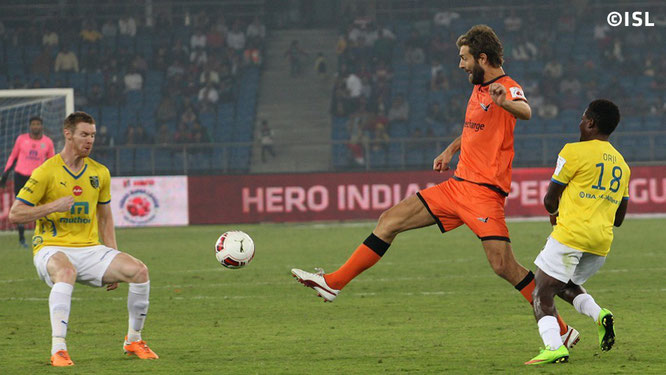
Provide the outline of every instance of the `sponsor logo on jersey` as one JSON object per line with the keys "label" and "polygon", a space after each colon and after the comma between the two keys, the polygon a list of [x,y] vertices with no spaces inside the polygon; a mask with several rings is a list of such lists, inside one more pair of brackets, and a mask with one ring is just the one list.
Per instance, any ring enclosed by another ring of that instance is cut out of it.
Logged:
{"label": "sponsor logo on jersey", "polygon": [[88,202],[75,202],[72,206],[70,210],[70,214],[76,214],[78,215],[83,214],[88,215],[89,213],[89,206]]}
{"label": "sponsor logo on jersey", "polygon": [[484,130],[485,126],[485,124],[478,123],[470,121],[465,121],[464,126],[466,128],[468,128],[473,130],[476,132],[483,130]]}
{"label": "sponsor logo on jersey", "polygon": [[80,196],[83,192],[82,188],[79,186],[77,185],[73,187],[72,192],[75,196]]}
{"label": "sponsor logo on jersey", "polygon": [[61,218],[59,219],[59,223],[64,224],[89,224],[91,223],[91,219],[82,217],[73,217],[71,218]]}
{"label": "sponsor logo on jersey", "polygon": [[522,90],[518,87],[510,87],[510,91],[512,96],[512,98],[516,99],[517,98],[522,99],[526,99],[524,94]]}

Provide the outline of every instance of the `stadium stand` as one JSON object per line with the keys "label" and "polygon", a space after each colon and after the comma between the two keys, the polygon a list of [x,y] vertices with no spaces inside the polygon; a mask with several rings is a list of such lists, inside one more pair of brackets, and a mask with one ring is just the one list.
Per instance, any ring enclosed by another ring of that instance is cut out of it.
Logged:
{"label": "stadium stand", "polygon": [[[474,10],[465,12],[427,10],[408,20],[390,17],[383,24],[361,17],[352,20],[344,26],[338,47],[340,59],[339,73],[342,78],[338,84],[344,86],[351,73],[366,82],[361,100],[365,102],[370,120],[364,124],[363,140],[349,138],[350,119],[357,113],[354,98],[337,95],[334,88],[332,99],[333,110],[337,101],[345,101],[347,107],[332,113],[332,141],[348,140],[347,144],[336,144],[333,150],[333,165],[337,168],[385,169],[427,167],[432,160],[460,130],[465,104],[471,89],[465,74],[458,71],[456,39],[473,24],[483,23],[493,27],[504,43],[505,71],[522,85],[532,105],[533,117],[529,122],[517,121],[514,166],[550,166],[564,143],[577,140],[577,126],[585,105],[595,98],[606,97],[619,103],[623,116],[620,127],[613,138],[618,148],[631,162],[645,162],[663,159],[663,151],[647,132],[664,130],[663,115],[666,111],[663,94],[666,66],[663,62],[664,50],[650,50],[649,45],[660,45],[666,37],[666,28],[657,26],[650,34],[626,33],[620,36],[611,32],[605,24],[589,24],[589,11],[604,13],[603,9],[592,9],[582,13],[565,8],[524,7],[516,10],[512,15]],[[397,94],[406,96],[409,107],[409,118],[407,122],[389,121],[388,128],[390,143],[387,154],[404,151],[404,157],[388,157],[371,147],[375,141],[375,116],[390,112],[392,100]],[[436,102],[444,113],[435,121],[429,120],[428,107]],[[352,157],[352,145],[364,144],[363,158]],[[463,109],[449,114],[451,97],[462,103]],[[432,150],[420,137],[439,140]],[[570,62],[560,56],[574,56]]]}
{"label": "stadium stand", "polygon": [[[75,89],[76,109],[92,114],[100,126],[105,126],[111,139],[110,146],[137,145],[128,152],[99,152],[96,156],[116,173],[126,175],[149,173],[194,173],[205,171],[245,172],[249,170],[251,148],[261,67],[260,61],[244,59],[244,49],[252,47],[262,51],[265,35],[245,33],[254,18],[262,14],[262,2],[247,2],[248,13],[232,18],[222,16],[223,3],[214,9],[189,7],[193,13],[186,26],[176,24],[179,20],[158,16],[153,26],[140,25],[140,20],[124,15],[108,20],[101,14],[98,23],[91,20],[70,22],[62,18],[49,18],[34,20],[26,27],[19,17],[16,22],[5,21],[0,39],[0,89],[13,89],[47,87],[71,87]],[[173,135],[182,122],[188,134],[179,139],[158,137],[160,127],[164,124]],[[226,164],[219,165],[221,151],[205,145],[214,142],[241,142],[223,151]],[[240,29],[243,49],[232,49],[226,40],[235,28]],[[55,63],[61,51],[71,51],[77,63],[73,65]],[[82,25],[87,25],[99,34],[99,40],[91,41],[83,38]],[[141,139],[133,139],[128,129],[136,126],[144,127],[147,135]],[[122,30],[120,18],[132,20],[134,29]],[[46,36],[53,29],[57,35],[55,45],[47,45]],[[182,114],[191,107],[195,116],[185,119]],[[171,108],[158,108],[165,96]],[[156,143],[161,146],[153,149],[138,146]],[[212,152],[202,153],[195,150],[202,147]],[[194,39],[200,31],[204,41]],[[160,117],[160,109],[170,113]],[[141,78],[129,77],[136,71]],[[103,144],[96,148],[104,151]]]}

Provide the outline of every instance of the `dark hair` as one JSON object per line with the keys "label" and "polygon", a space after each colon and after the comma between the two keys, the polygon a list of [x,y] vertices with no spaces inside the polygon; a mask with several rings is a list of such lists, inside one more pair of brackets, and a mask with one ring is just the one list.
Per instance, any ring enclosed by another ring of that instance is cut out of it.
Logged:
{"label": "dark hair", "polygon": [[609,135],[615,130],[620,120],[620,111],[616,104],[608,100],[602,99],[597,99],[590,103],[586,111],[587,117],[593,120],[596,126],[602,134]]}
{"label": "dark hair", "polygon": [[33,122],[34,121],[38,121],[43,124],[43,119],[41,117],[37,116],[34,116],[29,119],[29,124]]}
{"label": "dark hair", "polygon": [[85,112],[80,111],[78,112],[74,112],[67,116],[64,122],[63,128],[69,130],[73,133],[75,130],[77,124],[83,122],[93,124],[95,124],[93,117]]}
{"label": "dark hair", "polygon": [[475,25],[457,39],[456,45],[459,48],[463,46],[468,46],[470,54],[477,60],[479,59],[481,53],[485,53],[487,56],[489,64],[494,67],[500,67],[503,63],[503,47],[501,42],[491,27],[484,25]]}

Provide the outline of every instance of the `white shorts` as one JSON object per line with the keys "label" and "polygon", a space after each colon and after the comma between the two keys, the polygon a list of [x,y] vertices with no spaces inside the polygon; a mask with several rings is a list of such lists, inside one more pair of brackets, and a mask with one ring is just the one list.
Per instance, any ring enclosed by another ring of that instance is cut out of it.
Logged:
{"label": "white shorts", "polygon": [[87,247],[70,247],[46,246],[39,250],[34,256],[33,261],[40,279],[45,281],[50,288],[54,285],[47,271],[47,264],[51,256],[58,252],[64,253],[77,271],[77,277],[76,281],[86,285],[98,287],[102,287],[102,279],[111,262],[120,251],[101,245]]}
{"label": "white shorts", "polygon": [[548,275],[564,283],[571,281],[577,285],[581,285],[585,282],[601,268],[605,261],[606,257],[593,254],[574,249],[562,244],[552,237],[549,237],[544,248],[539,254],[533,263]]}

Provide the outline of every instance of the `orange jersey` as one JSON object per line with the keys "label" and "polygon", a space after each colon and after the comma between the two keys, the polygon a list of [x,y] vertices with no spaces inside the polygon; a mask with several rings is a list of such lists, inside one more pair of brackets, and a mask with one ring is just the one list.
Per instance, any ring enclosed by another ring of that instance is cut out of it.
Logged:
{"label": "orange jersey", "polygon": [[461,141],[461,148],[458,166],[455,172],[455,176],[468,181],[485,185],[489,185],[506,194],[510,191],[512,163],[514,155],[514,131],[516,119],[512,114],[496,105],[492,100],[489,94],[489,87],[491,83],[498,82],[506,88],[506,100],[521,100],[526,101],[522,88],[512,79],[505,74],[491,81],[480,85],[475,85],[467,106]]}

